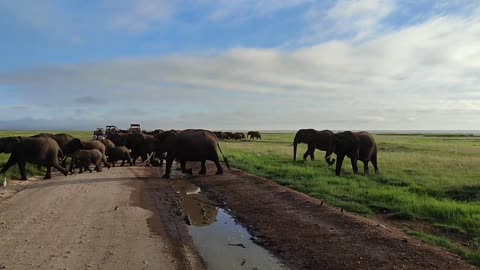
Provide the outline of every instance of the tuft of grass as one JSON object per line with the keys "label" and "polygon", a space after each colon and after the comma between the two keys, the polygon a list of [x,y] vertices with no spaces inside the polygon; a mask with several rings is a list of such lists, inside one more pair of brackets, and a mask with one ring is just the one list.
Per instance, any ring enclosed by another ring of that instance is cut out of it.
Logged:
{"label": "tuft of grass", "polygon": [[450,241],[449,239],[418,231],[410,230],[406,230],[406,232],[415,238],[421,241],[437,246],[441,247],[447,250],[464,258],[471,263],[475,265],[480,267],[480,253],[476,253],[467,248],[458,245]]}

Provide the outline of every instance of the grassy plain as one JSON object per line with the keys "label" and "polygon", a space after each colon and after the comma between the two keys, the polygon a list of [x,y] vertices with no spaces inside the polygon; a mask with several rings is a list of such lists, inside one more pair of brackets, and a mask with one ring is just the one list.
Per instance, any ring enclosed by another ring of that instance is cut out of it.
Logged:
{"label": "grassy plain", "polygon": [[[441,246],[464,257],[480,267],[480,137],[445,135],[375,135],[379,149],[379,164],[380,174],[367,176],[354,175],[349,161],[344,162],[342,177],[335,177],[333,166],[328,166],[323,159],[324,152],[316,151],[316,161],[301,161],[307,146],[300,144],[297,158],[298,162],[293,162],[292,143],[294,134],[263,134],[263,141],[223,141],[221,147],[233,166],[270,179],[281,184],[314,197],[322,199],[332,205],[367,216],[392,217],[405,223],[410,234],[424,241]],[[9,136],[26,136],[40,133],[33,131],[18,132],[0,131],[0,137]],[[91,132],[69,132],[68,133],[83,139],[90,139]],[[28,175],[44,174],[31,165],[28,168]],[[18,177],[18,171],[16,167],[9,170],[7,177]],[[0,165],[7,161],[8,155],[1,154]],[[421,229],[415,223],[422,224]],[[364,166],[359,166],[361,173]]]}
{"label": "grassy plain", "polygon": [[[367,176],[354,175],[349,161],[344,162],[342,177],[335,177],[334,166],[328,166],[323,158],[324,152],[316,151],[316,161],[303,162],[302,157],[306,149],[305,144],[299,148],[297,162],[293,162],[292,140],[295,134],[263,134],[264,141],[222,142],[223,151],[228,155],[233,166],[267,178],[316,198],[322,199],[332,205],[354,212],[369,216],[386,216],[410,222],[419,220],[429,228],[421,232],[409,230],[413,235],[425,241],[439,245],[460,254],[480,266],[480,137],[462,136],[388,135],[375,135],[379,149],[379,164],[380,174]],[[443,237],[448,235],[452,236],[450,240]],[[359,166],[361,173],[364,166]]]}

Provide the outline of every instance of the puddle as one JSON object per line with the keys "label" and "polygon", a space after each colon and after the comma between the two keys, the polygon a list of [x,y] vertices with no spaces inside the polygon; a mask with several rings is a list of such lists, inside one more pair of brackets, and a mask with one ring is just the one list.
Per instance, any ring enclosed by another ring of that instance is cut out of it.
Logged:
{"label": "puddle", "polygon": [[208,269],[214,270],[221,269],[287,269],[278,259],[262,247],[256,244],[251,240],[252,236],[244,227],[237,223],[233,217],[225,210],[214,205],[204,194],[200,193],[201,189],[185,180],[173,180],[172,185],[178,192],[180,199],[179,205],[185,215],[189,233],[193,240],[194,244],[202,257],[208,263]]}

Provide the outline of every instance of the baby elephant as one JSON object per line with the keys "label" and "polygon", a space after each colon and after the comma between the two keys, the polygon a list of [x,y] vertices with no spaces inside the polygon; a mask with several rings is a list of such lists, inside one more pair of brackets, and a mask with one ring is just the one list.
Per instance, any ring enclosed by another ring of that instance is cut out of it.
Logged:
{"label": "baby elephant", "polygon": [[133,162],[130,153],[129,149],[124,146],[117,146],[112,148],[111,148],[108,153],[108,161],[113,165],[111,166],[115,166],[116,162],[120,160],[122,161],[121,165],[119,166],[124,166],[126,160],[131,165],[129,166],[133,166]]}
{"label": "baby elephant", "polygon": [[[91,163],[95,164],[95,170],[100,173],[102,170],[101,164],[103,155],[100,151],[96,149],[88,150],[82,150],[77,151],[70,155],[72,159],[69,170],[72,174],[74,172],[74,168],[79,167],[79,173],[81,173],[85,170],[86,171],[93,172],[90,168]],[[110,168],[110,164],[107,163],[107,168]]]}

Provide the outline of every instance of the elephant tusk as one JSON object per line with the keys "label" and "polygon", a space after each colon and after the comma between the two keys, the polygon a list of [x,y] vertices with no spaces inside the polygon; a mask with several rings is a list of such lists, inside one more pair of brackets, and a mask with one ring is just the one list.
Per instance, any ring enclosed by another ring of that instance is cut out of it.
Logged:
{"label": "elephant tusk", "polygon": [[6,175],[4,175],[3,186],[3,187],[7,187],[7,180]]}
{"label": "elephant tusk", "polygon": [[142,161],[142,165],[146,165],[150,163],[150,159],[155,156],[155,152],[151,152],[153,153],[147,154],[147,161],[146,159],[143,163]]}

